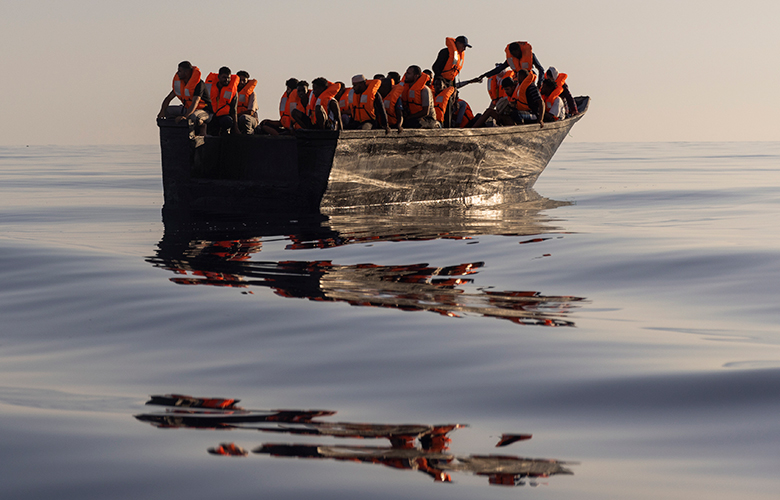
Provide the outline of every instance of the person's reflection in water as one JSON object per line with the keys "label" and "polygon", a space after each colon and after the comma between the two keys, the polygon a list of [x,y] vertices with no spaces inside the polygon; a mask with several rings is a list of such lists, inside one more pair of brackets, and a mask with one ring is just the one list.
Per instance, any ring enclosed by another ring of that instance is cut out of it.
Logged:
{"label": "person's reflection in water", "polygon": [[[509,455],[456,455],[449,452],[450,433],[466,426],[461,424],[430,425],[410,424],[382,424],[339,422],[323,422],[315,419],[336,414],[328,410],[252,410],[239,407],[236,399],[204,398],[173,394],[152,397],[147,404],[167,407],[167,412],[136,415],[136,419],[161,428],[180,428],[232,430],[247,430],[284,434],[356,439],[387,439],[390,446],[361,446],[328,444],[265,443],[254,449],[252,453],[280,457],[332,460],[374,464],[396,469],[422,472],[437,482],[452,482],[451,472],[469,473],[487,477],[490,485],[523,486],[526,478],[533,479],[573,473],[559,460],[525,458]],[[246,457],[249,452],[232,441],[207,449],[209,454],[221,456]],[[496,447],[504,447],[519,441],[531,439],[531,434],[503,434]]]}

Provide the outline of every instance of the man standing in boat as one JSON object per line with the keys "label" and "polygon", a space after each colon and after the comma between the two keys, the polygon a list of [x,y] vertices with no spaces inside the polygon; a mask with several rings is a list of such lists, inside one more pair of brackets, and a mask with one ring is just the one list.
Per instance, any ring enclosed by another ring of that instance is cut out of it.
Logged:
{"label": "man standing in boat", "polygon": [[[201,78],[201,73],[198,67],[194,66],[188,61],[182,61],[179,65],[173,79],[172,90],[163,101],[161,108],[158,114],[158,118],[174,118],[177,123],[183,120],[187,120],[192,131],[201,136],[205,135],[206,124],[211,120],[212,116],[210,112],[211,102],[205,85]],[[183,105],[169,107],[171,102],[177,96]]]}
{"label": "man standing in boat", "polygon": [[[433,81],[435,82],[436,78],[440,78],[442,82],[443,88],[455,87],[455,79],[459,75],[464,63],[465,50],[472,47],[468,42],[468,38],[462,35],[454,39],[449,37],[445,38],[445,45],[447,46],[439,51],[437,58],[432,67],[433,73]],[[444,115],[439,121],[443,123],[444,128],[450,128],[451,118],[453,113],[452,109],[456,98],[452,98],[449,102],[441,104],[444,111]]]}

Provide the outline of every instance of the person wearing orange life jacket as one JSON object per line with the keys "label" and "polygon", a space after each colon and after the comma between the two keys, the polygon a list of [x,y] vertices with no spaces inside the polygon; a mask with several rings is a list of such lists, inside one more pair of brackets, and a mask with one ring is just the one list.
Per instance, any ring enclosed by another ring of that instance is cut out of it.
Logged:
{"label": "person wearing orange life jacket", "polygon": [[403,130],[403,115],[404,109],[401,97],[404,87],[401,83],[395,84],[392,77],[384,78],[378,92],[383,97],[383,103],[388,119],[388,125],[397,129],[400,134]]}
{"label": "person wearing orange life jacket", "polygon": [[[183,120],[187,120],[191,131],[198,135],[206,135],[206,124],[212,119],[210,97],[202,80],[200,70],[188,61],[183,61],[177,66],[177,71],[173,78],[172,89],[163,101],[158,115],[158,119],[174,118],[177,123]],[[178,98],[182,102],[182,106],[169,106],[173,98]]]}
{"label": "person wearing orange life jacket", "polygon": [[432,66],[434,77],[438,76],[442,78],[444,87],[449,87],[454,86],[455,79],[460,73],[463,66],[466,48],[472,47],[468,42],[468,38],[462,35],[455,38],[445,37],[445,43],[446,47],[440,50],[435,61]]}
{"label": "person wearing orange life jacket", "polygon": [[232,75],[229,67],[220,67],[218,74],[210,73],[205,82],[206,87],[211,99],[211,106],[214,117],[209,124],[209,133],[212,135],[227,135],[233,129],[237,122],[237,99],[239,78],[237,75]]}
{"label": "person wearing orange life jacket", "polygon": [[407,128],[439,128],[440,124],[435,120],[435,109],[433,104],[432,91],[427,85],[429,78],[427,74],[423,73],[419,66],[413,65],[408,68],[404,76],[404,87],[401,96],[404,109],[404,123]]}
{"label": "person wearing orange life jacket", "polygon": [[475,128],[483,126],[488,118],[492,118],[500,125],[511,125],[533,123],[539,123],[540,129],[544,127],[543,121],[545,109],[545,105],[538,88],[535,84],[535,74],[525,70],[519,70],[516,74],[517,79],[522,83],[518,84],[515,79],[506,78],[501,82],[509,98],[501,98],[497,104],[488,108],[474,125]]}
{"label": "person wearing orange life jacket", "polygon": [[352,119],[350,103],[349,102],[351,87],[348,88],[344,86],[339,92],[336,97],[338,101],[343,125],[346,128],[350,128],[350,123]]}
{"label": "person wearing orange life jacket", "polygon": [[438,76],[434,78],[433,86],[434,92],[434,106],[437,121],[442,124],[442,128],[450,128],[451,124],[451,114],[452,102],[457,99],[456,89],[453,86],[445,87],[443,79]]}
{"label": "person wearing orange life jacket", "polygon": [[[504,70],[497,74],[489,77],[487,83],[487,90],[491,99],[491,103],[494,107],[501,97],[507,97],[500,83],[507,77],[514,78],[514,72],[508,67],[504,69]],[[496,66],[500,66],[500,64],[496,64]]]}
{"label": "person wearing orange life jacket", "polygon": [[464,99],[459,99],[457,102],[457,111],[455,115],[454,124],[456,124],[458,128],[470,128],[481,115],[479,114],[475,116],[469,104]]}
{"label": "person wearing orange life jacket", "polygon": [[239,79],[237,90],[238,91],[237,100],[237,122],[235,132],[243,134],[253,134],[258,124],[258,117],[257,113],[258,107],[256,99],[255,90],[258,81],[254,79],[250,80],[250,76],[248,72],[241,70],[236,73]]}
{"label": "person wearing orange life jacket", "polygon": [[347,101],[349,106],[352,119],[350,123],[350,128],[366,130],[377,128],[381,125],[388,134],[390,130],[388,123],[387,116],[383,103],[382,96],[378,94],[379,89],[382,83],[379,79],[366,80],[362,74],[357,74],[352,79],[353,86],[348,95]]}
{"label": "person wearing orange life jacket", "polygon": [[539,78],[538,85],[541,86],[544,70],[532,49],[531,45],[527,42],[511,42],[505,49],[505,54],[506,60],[502,63],[497,63],[494,69],[481,75],[481,77],[485,77],[489,78],[500,73],[508,68],[517,73],[518,70],[525,69],[526,71],[533,72],[534,68],[538,71],[537,73]]}
{"label": "person wearing orange life jacket", "polygon": [[305,114],[297,109],[292,111],[291,116],[302,128],[324,130],[329,129],[342,130],[343,126],[338,103],[335,98],[343,84],[337,83],[331,83],[324,78],[318,77],[312,81],[312,90],[306,110]]}
{"label": "person wearing orange life jacket", "polygon": [[549,67],[545,73],[545,80],[543,81],[543,85],[548,80],[555,82],[556,88],[555,90],[563,100],[566,106],[565,112],[565,116],[573,116],[578,114],[578,110],[577,105],[572,95],[566,82],[567,76],[565,73],[560,73],[553,67]]}
{"label": "person wearing orange life jacket", "polygon": [[[276,120],[266,119],[261,122],[257,130],[260,133],[272,135],[288,134],[292,128],[294,123],[291,117],[291,109],[297,109],[300,99],[297,89],[299,82],[296,78],[290,78],[285,82],[286,88],[285,92],[281,96],[279,108],[280,119]],[[309,83],[303,82],[307,88]]]}

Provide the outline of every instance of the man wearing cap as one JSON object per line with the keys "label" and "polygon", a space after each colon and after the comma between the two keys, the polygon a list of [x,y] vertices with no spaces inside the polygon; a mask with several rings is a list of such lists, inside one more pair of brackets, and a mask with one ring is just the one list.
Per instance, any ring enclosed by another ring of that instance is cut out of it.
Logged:
{"label": "man wearing cap", "polygon": [[366,80],[363,74],[357,74],[352,79],[352,88],[348,94],[347,101],[352,119],[349,123],[349,128],[366,130],[376,128],[382,125],[386,133],[389,133],[389,129],[387,117],[383,103],[382,96],[377,99],[378,92],[382,82],[378,79]]}
{"label": "man wearing cap", "polygon": [[[465,49],[473,47],[468,42],[468,38],[462,35],[454,39],[449,37],[445,38],[446,47],[441,49],[432,67],[433,71],[432,81],[440,77],[444,88],[455,87],[455,79],[459,74],[463,66]],[[449,128],[453,111],[453,106],[456,99],[452,99],[447,103],[443,104],[445,110],[443,123],[445,128]]]}
{"label": "man wearing cap", "polygon": [[456,38],[445,38],[446,47],[440,50],[436,60],[433,64],[432,69],[435,77],[440,76],[445,87],[454,86],[454,82],[463,67],[465,49],[472,47],[465,36],[461,35]]}

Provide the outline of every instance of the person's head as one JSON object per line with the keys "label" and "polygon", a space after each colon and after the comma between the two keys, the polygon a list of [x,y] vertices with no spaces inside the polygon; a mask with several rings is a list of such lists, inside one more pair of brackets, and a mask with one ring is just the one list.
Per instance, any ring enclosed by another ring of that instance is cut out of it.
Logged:
{"label": "person's head", "polygon": [[518,83],[522,82],[527,78],[529,74],[528,70],[522,69],[515,73],[515,78]]}
{"label": "person's head", "polygon": [[239,81],[238,88],[239,90],[243,89],[246,85],[250,77],[249,73],[248,72],[244,70],[240,70],[235,74],[239,77]]}
{"label": "person's head", "polygon": [[543,81],[542,86],[540,90],[540,93],[546,96],[550,95],[557,87],[557,81],[546,78]]}
{"label": "person's head", "polygon": [[559,75],[559,74],[556,68],[551,66],[546,70],[545,75],[545,79],[550,79],[548,80],[556,81]]}
{"label": "person's head", "polygon": [[401,75],[397,72],[393,71],[389,71],[391,72],[388,72],[387,77],[393,80],[395,85],[401,83]]}
{"label": "person's head", "polygon": [[432,88],[433,73],[432,72],[430,69],[425,69],[427,70],[423,70],[423,73],[427,75],[428,77],[426,84],[429,88]]}
{"label": "person's head", "polygon": [[347,89],[344,83],[340,81],[335,83],[339,86],[339,90],[335,96],[335,98],[337,101],[341,99],[342,95],[343,96]]}
{"label": "person's head", "polygon": [[501,85],[505,92],[509,95],[511,95],[514,91],[516,84],[516,83],[513,78],[508,77],[506,78],[505,78],[501,81]]}
{"label": "person's head", "polygon": [[408,67],[404,76],[404,82],[408,84],[412,84],[416,82],[420,77],[422,73],[421,67],[414,65]]}
{"label": "person's head", "polygon": [[230,68],[226,67],[220,67],[218,74],[218,82],[220,86],[224,86],[228,84],[231,76],[231,72]]}
{"label": "person's head", "polygon": [[297,88],[299,81],[295,78],[289,78],[285,83],[287,89],[289,90],[293,90]]}
{"label": "person's head", "polygon": [[317,77],[312,82],[312,90],[314,95],[318,96],[328,88],[329,84],[327,80],[323,77]]}
{"label": "person's head", "polygon": [[309,89],[309,84],[306,80],[302,80],[297,82],[296,89],[298,94],[301,99],[303,99],[307,96]]}
{"label": "person's head", "polygon": [[444,84],[443,80],[441,76],[436,76],[433,81],[433,87],[435,92],[437,93],[441,92],[444,88]]}
{"label": "person's head", "polygon": [[391,90],[394,84],[392,78],[388,77],[383,79],[380,86],[378,90],[379,93],[383,98],[387,96]]}
{"label": "person's head", "polygon": [[513,42],[509,44],[508,49],[510,53],[511,54],[515,57],[519,59],[522,57],[522,53],[520,44],[516,42]]}
{"label": "person's head", "polygon": [[455,40],[455,44],[456,48],[459,52],[464,52],[468,46],[468,48],[469,48],[473,47],[468,43],[468,40],[466,36],[460,35],[462,36],[458,36]]}
{"label": "person's head", "polygon": [[193,65],[188,61],[183,61],[178,64],[177,70],[177,75],[181,81],[186,82],[189,80],[192,75],[193,71]]}
{"label": "person's head", "polygon": [[359,74],[352,77],[352,87],[354,92],[358,94],[362,94],[367,88],[367,84],[364,75]]}
{"label": "person's head", "polygon": [[385,78],[385,75],[381,74],[376,74],[371,78],[374,79],[381,80]]}

